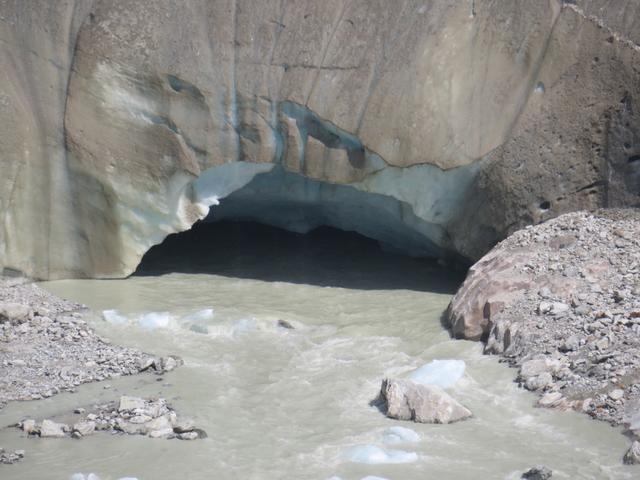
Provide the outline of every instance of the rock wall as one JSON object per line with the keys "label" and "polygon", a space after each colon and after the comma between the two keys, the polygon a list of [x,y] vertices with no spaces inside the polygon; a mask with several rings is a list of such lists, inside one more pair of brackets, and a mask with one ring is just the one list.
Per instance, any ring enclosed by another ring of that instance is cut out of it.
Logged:
{"label": "rock wall", "polygon": [[[640,187],[640,85],[637,81],[640,65],[635,2],[575,1],[491,1],[279,0],[66,0],[0,1],[0,266],[44,278],[76,276],[110,277],[130,274],[151,245],[209,215],[209,208],[274,169],[324,184],[322,206],[333,201],[330,185],[340,185],[395,201],[394,217],[421,236],[432,255],[477,258],[511,230],[578,208],[637,204]],[[306,188],[298,199],[308,201]]]}

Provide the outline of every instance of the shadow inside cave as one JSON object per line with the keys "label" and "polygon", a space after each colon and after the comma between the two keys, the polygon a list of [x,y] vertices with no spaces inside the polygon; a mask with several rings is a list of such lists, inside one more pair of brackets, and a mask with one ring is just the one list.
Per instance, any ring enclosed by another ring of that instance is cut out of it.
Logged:
{"label": "shadow inside cave", "polygon": [[294,233],[259,223],[242,221],[222,221],[218,222],[198,222],[191,230],[168,236],[162,243],[151,248],[144,256],[134,275],[141,276],[153,276],[171,273],[212,274],[238,278],[368,290],[412,290],[452,294],[463,280],[464,272],[445,268],[432,259],[410,257],[383,250],[377,241],[358,234],[329,227],[320,227],[306,234]]}

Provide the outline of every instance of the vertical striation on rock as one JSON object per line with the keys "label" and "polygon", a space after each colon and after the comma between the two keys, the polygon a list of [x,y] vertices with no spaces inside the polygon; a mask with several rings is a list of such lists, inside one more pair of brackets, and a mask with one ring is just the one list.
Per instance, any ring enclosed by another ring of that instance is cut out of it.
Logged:
{"label": "vertical striation on rock", "polygon": [[425,245],[436,244],[439,254],[478,258],[511,230],[580,208],[637,204],[640,180],[638,55],[636,30],[618,20],[628,1],[600,10],[601,1],[475,2],[471,13],[467,2],[355,0],[308,1],[204,0],[137,2],[130,0],[66,0],[61,2],[2,0],[0,4],[0,207],[0,266],[44,278],[79,276],[110,277],[130,274],[146,250],[170,233],[186,230],[234,189],[199,190],[201,176],[218,177],[238,189],[276,165],[306,178],[388,197],[407,207],[397,218],[413,215],[432,227],[422,233]]}

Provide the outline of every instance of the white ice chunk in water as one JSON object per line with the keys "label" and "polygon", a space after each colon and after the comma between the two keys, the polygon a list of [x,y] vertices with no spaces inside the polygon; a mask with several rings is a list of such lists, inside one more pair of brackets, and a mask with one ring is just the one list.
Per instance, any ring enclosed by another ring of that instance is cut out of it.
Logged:
{"label": "white ice chunk in water", "polygon": [[428,385],[435,385],[444,388],[450,388],[461,379],[465,371],[465,362],[462,360],[434,360],[429,363],[413,371],[409,377],[409,379],[416,383]]}
{"label": "white ice chunk in water", "polygon": [[243,318],[233,323],[232,328],[232,333],[234,336],[246,333],[250,331],[256,330],[258,326],[257,322],[255,318]]}
{"label": "white ice chunk in water", "polygon": [[138,317],[137,322],[140,327],[147,329],[166,328],[169,324],[171,318],[168,312],[150,312],[141,315]]}
{"label": "white ice chunk in water", "polygon": [[383,442],[390,445],[394,444],[407,443],[415,443],[420,442],[421,438],[419,434],[413,430],[405,427],[398,426],[394,426],[389,428],[383,432]]}
{"label": "white ice chunk in water", "polygon": [[[104,310],[102,313],[104,320],[111,324],[118,325],[125,325],[128,321],[127,317],[123,315],[117,310]],[[78,474],[81,475],[83,474]]]}
{"label": "white ice chunk in water", "polygon": [[357,463],[374,464],[397,464],[414,462],[419,458],[415,452],[408,452],[400,450],[386,450],[374,445],[361,445],[350,448],[345,452],[344,457],[346,460]]}
{"label": "white ice chunk in water", "polygon": [[93,473],[90,473],[85,476],[84,474],[80,473],[74,473],[70,478],[70,480],[100,480],[100,477]]}
{"label": "white ice chunk in water", "polygon": [[211,307],[206,309],[203,309],[186,315],[182,317],[182,320],[188,322],[193,322],[197,323],[211,321],[214,317],[214,311]]}

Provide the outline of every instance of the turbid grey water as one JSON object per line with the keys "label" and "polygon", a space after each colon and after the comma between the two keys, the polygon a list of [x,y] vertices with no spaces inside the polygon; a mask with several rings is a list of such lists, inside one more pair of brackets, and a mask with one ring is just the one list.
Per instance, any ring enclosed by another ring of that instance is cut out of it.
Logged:
{"label": "turbid grey water", "polygon": [[[347,237],[331,242],[294,247],[286,239],[244,234],[223,248],[218,240],[215,259],[205,258],[200,242],[187,248],[197,258],[179,259],[175,250],[151,252],[152,262],[136,276],[123,280],[66,280],[42,284],[52,292],[87,304],[95,313],[89,317],[95,329],[110,340],[159,354],[182,355],[186,365],[158,380],[151,375],[118,379],[80,387],[76,394],[63,394],[43,401],[11,404],[0,413],[1,424],[9,424],[24,416],[43,417],[125,394],[164,396],[183,415],[190,416],[210,434],[206,440],[190,442],[97,434],[78,441],[67,439],[26,439],[15,430],[0,431],[0,445],[28,450],[25,462],[1,469],[2,479],[67,479],[75,472],[95,472],[103,480],[129,476],[144,480],[185,479],[360,479],[370,475],[395,480],[432,479],[515,479],[530,466],[542,463],[554,469],[554,478],[615,479],[635,478],[636,470],[622,465],[619,456],[627,444],[620,431],[577,414],[532,408],[536,397],[513,383],[513,371],[493,357],[483,356],[478,343],[451,340],[441,324],[441,316],[460,277],[425,261],[387,254]],[[377,395],[383,376],[404,377],[433,359],[460,359],[466,363],[465,375],[447,391],[473,411],[472,419],[451,425],[422,425],[388,419],[370,403]],[[399,426],[409,428],[420,438],[393,444],[387,429]],[[357,463],[357,459],[408,462],[404,463]],[[259,241],[251,251],[244,244]],[[169,251],[171,262],[160,263]],[[281,319],[295,328],[283,328]]]}

